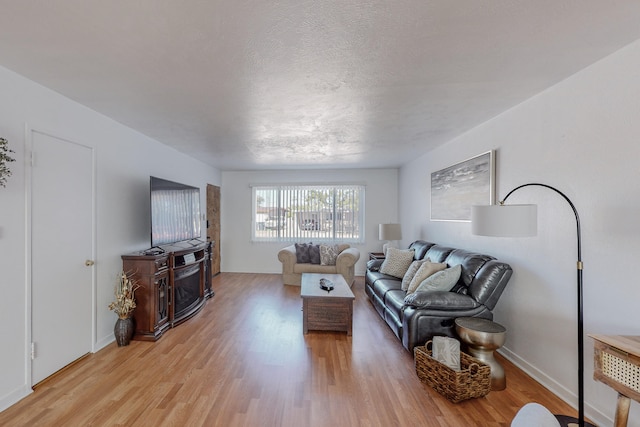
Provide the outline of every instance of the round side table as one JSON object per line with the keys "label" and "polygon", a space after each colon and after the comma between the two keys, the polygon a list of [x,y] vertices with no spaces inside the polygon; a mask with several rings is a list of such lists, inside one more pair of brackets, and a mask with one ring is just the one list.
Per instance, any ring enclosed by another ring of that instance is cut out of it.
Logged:
{"label": "round side table", "polygon": [[493,353],[505,343],[506,337],[506,328],[499,324],[483,318],[465,317],[455,319],[456,331],[462,341],[467,345],[469,353],[473,356],[490,366],[491,370],[491,390],[504,390],[506,387],[506,381],[504,369],[496,360]]}

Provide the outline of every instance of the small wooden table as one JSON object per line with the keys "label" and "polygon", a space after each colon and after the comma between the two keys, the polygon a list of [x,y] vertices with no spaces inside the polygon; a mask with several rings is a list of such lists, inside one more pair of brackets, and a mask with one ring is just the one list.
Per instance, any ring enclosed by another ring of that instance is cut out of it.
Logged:
{"label": "small wooden table", "polygon": [[[352,334],[353,300],[356,298],[341,274],[334,274],[302,273],[301,282],[301,297],[303,301],[303,331],[306,335],[309,330],[346,331],[348,336]],[[333,282],[334,289],[329,292],[320,288],[320,282],[322,278]]]}
{"label": "small wooden table", "polygon": [[380,252],[369,252],[369,260],[380,260],[378,259],[384,260],[386,257],[384,253]]}
{"label": "small wooden table", "polygon": [[614,425],[616,427],[623,427],[627,425],[630,406],[630,399],[640,402],[640,336],[589,335],[594,341],[594,379],[604,383],[618,392],[618,397]]}

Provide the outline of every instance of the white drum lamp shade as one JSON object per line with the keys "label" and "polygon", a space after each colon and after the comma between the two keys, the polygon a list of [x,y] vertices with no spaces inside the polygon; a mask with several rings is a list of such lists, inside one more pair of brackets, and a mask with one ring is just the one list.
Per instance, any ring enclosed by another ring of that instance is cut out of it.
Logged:
{"label": "white drum lamp shade", "polygon": [[391,223],[387,224],[379,224],[379,240],[389,241],[398,240],[402,240],[401,224],[396,224]]}
{"label": "white drum lamp shade", "polygon": [[537,235],[537,205],[529,204],[524,205],[494,205],[472,206],[471,210],[472,234],[476,235],[498,237],[531,237]]}
{"label": "white drum lamp shade", "polygon": [[401,225],[394,223],[390,223],[386,224],[379,224],[379,240],[387,241],[383,246],[383,253],[386,254],[388,247],[395,247],[393,243],[390,242],[400,240],[402,239]]}

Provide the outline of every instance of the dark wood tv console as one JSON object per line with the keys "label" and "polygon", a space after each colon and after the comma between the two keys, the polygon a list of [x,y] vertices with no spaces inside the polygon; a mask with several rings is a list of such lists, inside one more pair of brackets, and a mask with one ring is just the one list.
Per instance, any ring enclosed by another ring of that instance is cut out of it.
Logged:
{"label": "dark wood tv console", "polygon": [[210,267],[212,243],[194,240],[154,248],[122,256],[124,271],[132,275],[140,286],[136,292],[136,307],[134,314],[136,329],[133,338],[137,340],[156,341],[170,328],[174,327],[192,317],[202,309],[207,299],[213,297],[214,293],[211,287]]}

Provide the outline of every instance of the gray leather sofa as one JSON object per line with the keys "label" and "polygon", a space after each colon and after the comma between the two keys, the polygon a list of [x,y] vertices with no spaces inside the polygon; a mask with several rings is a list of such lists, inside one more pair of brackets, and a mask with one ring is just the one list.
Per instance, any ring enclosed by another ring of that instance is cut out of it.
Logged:
{"label": "gray leather sofa", "polygon": [[412,353],[415,346],[424,344],[435,335],[456,337],[454,320],[459,317],[478,317],[493,320],[492,312],[512,274],[512,269],[508,264],[501,262],[490,256],[447,247],[419,240],[412,243],[408,248],[414,250],[414,260],[429,258],[434,263],[445,263],[450,267],[460,264],[462,268],[461,278],[451,291],[416,292],[408,295],[401,288],[402,279],[383,274],[378,271],[383,260],[372,260],[368,262],[365,278],[365,291],[376,310],[402,342],[403,346]]}

